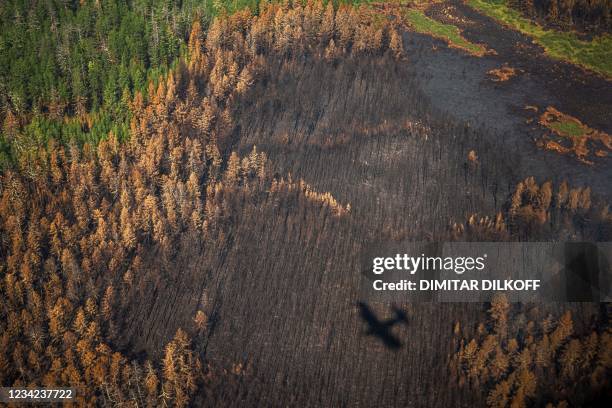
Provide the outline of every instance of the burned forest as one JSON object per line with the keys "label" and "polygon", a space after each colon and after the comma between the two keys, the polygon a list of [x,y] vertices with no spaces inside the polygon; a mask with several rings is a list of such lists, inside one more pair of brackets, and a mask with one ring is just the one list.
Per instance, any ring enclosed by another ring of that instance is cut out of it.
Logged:
{"label": "burned forest", "polygon": [[[138,87],[130,70],[125,75],[131,85],[111,91],[100,87],[100,96],[60,86],[38,98],[32,84],[19,109],[15,91],[1,86],[3,130],[0,151],[0,387],[76,389],[73,406],[132,407],[294,406],[299,407],[424,406],[597,406],[611,397],[612,337],[608,302],[509,303],[501,294],[488,303],[382,302],[363,297],[363,255],[379,242],[612,242],[610,142],[610,81],[588,73],[578,79],[606,94],[585,96],[584,104],[596,99],[599,114],[586,115],[558,89],[525,72],[540,63],[526,51],[514,77],[493,81],[486,73],[502,65],[503,54],[470,55],[410,26],[400,6],[314,1],[256,2],[256,7],[219,10],[213,19],[175,10],[176,21],[143,28],[169,47],[147,62],[154,71]],[[560,4],[566,18],[609,28],[607,2]],[[578,129],[589,136],[582,154],[563,119],[572,114],[594,125]],[[516,2],[529,14],[547,14],[546,2]],[[546,62],[569,78],[578,78],[574,66],[561,62]],[[61,134],[26,142],[33,128]],[[109,11],[110,0],[74,6]],[[545,122],[538,116],[553,104],[559,116]],[[529,117],[529,89],[542,90]],[[468,27],[459,32],[471,42],[477,34]],[[547,147],[553,142],[568,147],[566,152]],[[465,5],[452,3],[466,17]],[[524,41],[513,31],[511,43]],[[434,18],[435,7],[423,15]]]}

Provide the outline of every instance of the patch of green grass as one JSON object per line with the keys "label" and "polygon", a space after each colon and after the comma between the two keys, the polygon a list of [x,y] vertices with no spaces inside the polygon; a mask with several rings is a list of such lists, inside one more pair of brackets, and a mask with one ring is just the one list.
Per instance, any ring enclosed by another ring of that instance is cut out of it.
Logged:
{"label": "patch of green grass", "polygon": [[565,134],[571,137],[577,137],[582,136],[585,132],[585,128],[577,123],[570,121],[561,121],[559,122],[553,122],[549,124],[549,127],[557,132]]}
{"label": "patch of green grass", "polygon": [[447,41],[449,45],[464,49],[473,54],[480,55],[484,54],[485,50],[481,45],[470,42],[462,36],[459,28],[450,24],[445,24],[430,18],[425,15],[421,10],[411,9],[406,12],[407,20],[411,27],[418,32],[436,37]]}
{"label": "patch of green grass", "polygon": [[547,54],[554,58],[567,61],[579,65],[610,78],[612,77],[612,36],[605,34],[597,37],[590,41],[584,41],[578,38],[574,32],[562,32],[554,30],[546,30],[523,16],[517,11],[509,7],[505,0],[468,0],[469,5],[489,16],[533,38],[535,42],[544,48]]}

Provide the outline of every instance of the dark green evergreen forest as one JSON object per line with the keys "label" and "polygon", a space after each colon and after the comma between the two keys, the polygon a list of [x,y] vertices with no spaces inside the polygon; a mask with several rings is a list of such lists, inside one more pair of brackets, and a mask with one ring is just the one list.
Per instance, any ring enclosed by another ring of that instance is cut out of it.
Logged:
{"label": "dark green evergreen forest", "polygon": [[257,9],[259,1],[243,1],[226,2],[207,0],[51,0],[47,1],[27,0],[7,0],[0,3],[0,119],[3,125],[0,140],[0,169],[26,161],[30,152],[52,139],[65,144],[91,142],[96,143],[111,131],[120,139],[127,137],[130,117],[128,102],[136,91],[145,91],[150,80],[155,80],[175,64],[179,56],[185,53],[186,42],[193,22],[197,20],[206,28],[214,15],[246,6]]}

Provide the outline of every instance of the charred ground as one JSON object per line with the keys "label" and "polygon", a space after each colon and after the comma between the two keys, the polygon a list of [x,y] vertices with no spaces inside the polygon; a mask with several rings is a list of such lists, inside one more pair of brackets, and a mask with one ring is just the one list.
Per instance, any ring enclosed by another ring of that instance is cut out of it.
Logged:
{"label": "charred ground", "polygon": [[[205,35],[197,25],[192,29],[188,58],[159,83],[150,85],[148,95],[137,94],[130,103],[134,115],[129,142],[119,143],[112,134],[97,147],[40,149],[29,168],[2,175],[2,313],[2,381],[14,384],[92,384],[86,397],[102,406],[132,401],[153,406],[162,402],[198,406],[485,406],[486,394],[462,387],[448,364],[459,346],[455,337],[475,338],[478,322],[486,319],[485,306],[478,304],[369,305],[360,288],[361,253],[374,241],[405,240],[610,240],[612,218],[606,210],[608,160],[592,167],[536,149],[522,120],[510,107],[528,97],[527,85],[517,91],[487,83],[486,72],[505,56],[470,57],[455,50],[431,50],[432,40],[401,29],[365,8],[342,7],[338,12],[314,2],[305,8],[271,5],[255,17],[243,12],[217,20]],[[571,309],[576,333],[604,330],[608,312],[593,304],[548,304],[529,316],[534,319]],[[400,310],[406,324],[393,324],[388,333],[400,346],[388,347],[376,336],[369,335],[363,309],[380,321],[393,321]],[[607,122],[593,115],[592,126]],[[554,161],[562,174],[546,167]],[[525,321],[516,318],[518,332]],[[498,31],[502,38],[516,34]],[[464,329],[452,330],[458,320]],[[521,66],[535,71],[537,64]]]}

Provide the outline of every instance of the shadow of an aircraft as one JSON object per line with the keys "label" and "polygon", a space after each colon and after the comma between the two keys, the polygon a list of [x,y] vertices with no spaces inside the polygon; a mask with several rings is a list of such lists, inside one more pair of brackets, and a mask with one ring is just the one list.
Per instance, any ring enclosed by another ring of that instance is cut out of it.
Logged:
{"label": "shadow of an aircraft", "polygon": [[403,323],[407,324],[407,316],[405,312],[397,307],[393,306],[395,317],[384,321],[379,320],[367,304],[363,302],[358,302],[357,305],[359,307],[360,317],[367,323],[368,327],[366,331],[366,335],[371,335],[379,338],[387,348],[394,350],[401,348],[402,344],[398,338],[391,333],[391,328],[398,323]]}

